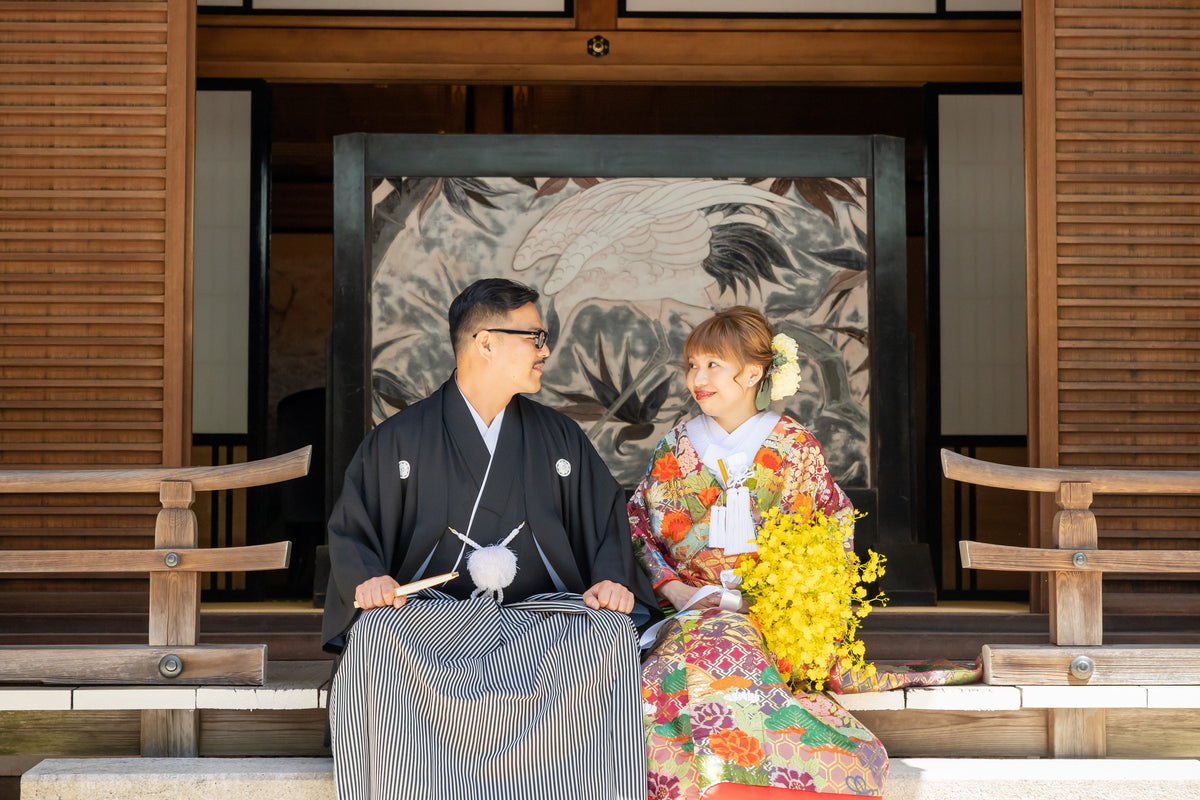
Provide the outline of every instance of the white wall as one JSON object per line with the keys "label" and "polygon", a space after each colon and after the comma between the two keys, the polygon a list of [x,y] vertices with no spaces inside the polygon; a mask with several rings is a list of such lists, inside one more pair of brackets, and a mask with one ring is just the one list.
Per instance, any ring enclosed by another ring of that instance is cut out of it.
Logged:
{"label": "white wall", "polygon": [[251,94],[247,91],[197,91],[196,104],[195,207],[194,212],[193,433],[247,433],[248,353],[250,264],[251,122]]}
{"label": "white wall", "polygon": [[946,435],[1026,435],[1026,292],[1024,242],[1024,197],[1022,147],[1022,103],[1020,95],[941,95],[938,110],[938,212],[939,216],[942,433]]}

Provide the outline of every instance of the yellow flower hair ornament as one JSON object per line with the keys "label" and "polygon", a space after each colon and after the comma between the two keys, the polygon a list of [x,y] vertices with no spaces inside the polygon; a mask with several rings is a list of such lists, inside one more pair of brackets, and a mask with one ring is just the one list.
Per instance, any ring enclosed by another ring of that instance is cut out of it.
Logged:
{"label": "yellow flower hair ornament", "polygon": [[801,375],[798,360],[798,347],[796,341],[785,334],[780,333],[774,336],[771,344],[773,356],[772,365],[766,374],[756,397],[756,406],[760,411],[765,409],[769,403],[791,396],[797,392],[801,381]]}

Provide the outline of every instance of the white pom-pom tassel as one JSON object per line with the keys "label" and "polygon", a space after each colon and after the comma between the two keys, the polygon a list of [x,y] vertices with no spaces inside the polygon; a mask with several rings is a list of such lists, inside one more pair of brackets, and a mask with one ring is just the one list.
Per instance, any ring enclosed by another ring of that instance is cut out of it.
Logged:
{"label": "white pom-pom tassel", "polygon": [[471,579],[479,590],[495,593],[500,592],[511,584],[517,571],[517,560],[515,554],[508,548],[499,544],[478,548],[469,555],[467,566]]}

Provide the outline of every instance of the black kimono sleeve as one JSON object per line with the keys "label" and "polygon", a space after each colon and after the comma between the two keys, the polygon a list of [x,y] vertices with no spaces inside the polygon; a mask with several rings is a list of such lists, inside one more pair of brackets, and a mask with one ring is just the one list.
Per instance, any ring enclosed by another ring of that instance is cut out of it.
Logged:
{"label": "black kimono sleeve", "polygon": [[[330,572],[323,619],[322,641],[325,650],[336,653],[344,647],[344,634],[356,617],[357,611],[353,606],[356,587],[368,579],[388,574],[391,555],[381,532],[381,497],[379,467],[376,456],[376,436],[370,434],[361,444],[346,471],[341,495],[334,507],[328,525]],[[389,502],[401,502],[400,495],[387,498]]]}
{"label": "black kimono sleeve", "polygon": [[[575,491],[571,527],[576,538],[576,556],[585,558],[591,585],[607,579],[621,584],[633,591],[636,602],[632,617],[639,629],[663,616],[648,577],[633,554],[625,493],[587,437],[575,426],[578,433],[576,441],[581,468]],[[578,537],[580,531],[587,533]]]}

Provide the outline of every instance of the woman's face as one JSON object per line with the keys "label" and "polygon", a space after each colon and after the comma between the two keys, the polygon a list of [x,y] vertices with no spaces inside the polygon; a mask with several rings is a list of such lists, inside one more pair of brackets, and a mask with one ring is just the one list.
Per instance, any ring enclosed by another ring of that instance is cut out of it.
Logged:
{"label": "woman's face", "polygon": [[741,364],[728,358],[708,353],[695,353],[688,356],[686,363],[686,385],[703,412],[720,422],[727,420],[739,423],[755,413],[755,397],[762,374],[762,366]]}

